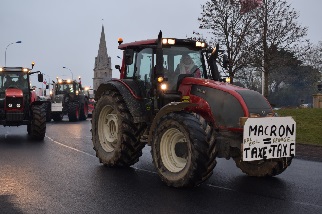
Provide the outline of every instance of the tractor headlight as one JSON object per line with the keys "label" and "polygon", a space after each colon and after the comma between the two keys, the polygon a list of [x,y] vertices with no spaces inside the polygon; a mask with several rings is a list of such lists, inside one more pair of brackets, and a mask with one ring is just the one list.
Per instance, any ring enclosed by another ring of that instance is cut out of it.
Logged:
{"label": "tractor headlight", "polygon": [[9,108],[12,108],[12,104],[10,102],[8,105]]}
{"label": "tractor headlight", "polygon": [[163,77],[158,77],[157,80],[159,83],[162,83],[164,79]]}
{"label": "tractor headlight", "polygon": [[0,66],[0,72],[4,71],[3,70],[2,66],[1,68]]}
{"label": "tractor headlight", "polygon": [[206,45],[204,42],[196,41],[196,47],[200,47],[204,48]]}
{"label": "tractor headlight", "polygon": [[166,83],[162,83],[160,86],[161,90],[163,90],[163,91],[167,89],[167,84]]}
{"label": "tractor headlight", "polygon": [[175,43],[175,39],[169,39],[166,38],[162,39],[162,44],[164,44],[167,45],[165,44],[174,45]]}
{"label": "tractor headlight", "polygon": [[19,104],[17,104],[17,108],[20,108],[22,106]]}

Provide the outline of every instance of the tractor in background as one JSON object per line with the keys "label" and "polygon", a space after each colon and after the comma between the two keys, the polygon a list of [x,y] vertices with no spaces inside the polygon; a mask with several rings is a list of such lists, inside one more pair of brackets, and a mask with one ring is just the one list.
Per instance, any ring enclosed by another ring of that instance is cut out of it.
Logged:
{"label": "tractor in background", "polygon": [[14,67],[0,67],[0,124],[4,126],[14,126],[27,125],[27,131],[31,138],[37,140],[43,140],[45,136],[46,130],[46,109],[44,103],[46,102],[38,100],[35,92],[30,86],[30,75],[38,73],[38,81],[43,83],[43,74],[39,71],[32,71],[34,64],[32,62],[32,68]]}
{"label": "tractor in background", "polygon": [[73,122],[80,120],[86,120],[88,116],[88,95],[84,90],[80,82],[73,80],[68,80],[60,79],[56,81],[58,82],[53,82],[53,88],[50,97],[50,104],[47,108],[48,115],[46,120],[49,121],[52,119],[55,121],[61,121],[65,115],[68,115],[69,121]]}

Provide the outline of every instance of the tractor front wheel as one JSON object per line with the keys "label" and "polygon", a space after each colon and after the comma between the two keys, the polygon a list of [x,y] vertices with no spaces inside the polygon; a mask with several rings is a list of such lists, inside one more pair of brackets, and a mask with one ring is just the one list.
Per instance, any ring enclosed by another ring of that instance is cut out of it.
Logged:
{"label": "tractor front wheel", "polygon": [[97,158],[99,158],[100,162],[108,166],[131,166],[137,162],[142,154],[142,150],[145,144],[140,142],[140,138],[143,130],[142,129],[143,126],[139,124],[135,124],[132,116],[121,95],[115,91],[107,91],[98,101],[93,113],[92,120],[92,139]]}
{"label": "tractor front wheel", "polygon": [[31,124],[27,126],[27,131],[29,130],[30,135],[33,139],[38,140],[43,140],[45,136],[46,130],[46,110],[44,105],[33,105],[32,108],[32,117]]}
{"label": "tractor front wheel", "polygon": [[70,122],[74,122],[79,120],[79,104],[74,102],[70,103],[68,111],[68,115],[69,119]]}
{"label": "tractor front wheel", "polygon": [[82,104],[81,105],[80,110],[80,114],[79,119],[82,120],[86,120],[88,116],[88,102],[86,101]]}
{"label": "tractor front wheel", "polygon": [[168,114],[162,117],[158,123],[154,132],[152,141],[151,150],[153,161],[158,173],[163,181],[169,186],[178,187],[196,186],[205,181],[211,175],[216,163],[215,156],[216,158],[215,143],[212,136],[214,130],[209,126],[205,120],[196,115],[185,112],[177,112]]}

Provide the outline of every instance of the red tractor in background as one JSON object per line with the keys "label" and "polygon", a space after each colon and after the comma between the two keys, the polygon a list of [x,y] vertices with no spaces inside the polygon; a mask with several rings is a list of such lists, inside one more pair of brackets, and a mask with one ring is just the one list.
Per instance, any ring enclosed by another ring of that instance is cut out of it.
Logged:
{"label": "red tractor in background", "polygon": [[[4,126],[14,126],[27,125],[27,132],[33,139],[38,140],[43,140],[45,136],[46,130],[46,111],[43,101],[38,101],[36,93],[30,87],[30,75],[38,73],[38,81],[43,83],[43,74],[39,71],[32,72],[32,69],[20,67],[0,67],[0,124]],[[34,68],[34,62],[31,67]]]}
{"label": "red tractor in background", "polygon": [[108,166],[130,166],[136,163],[141,155],[143,147],[147,144],[151,146],[153,162],[160,177],[169,186],[179,187],[196,186],[208,179],[211,175],[216,164],[216,158],[233,158],[238,168],[248,175],[260,177],[277,175],[283,172],[290,164],[295,153],[295,133],[296,125],[293,119],[288,117],[276,117],[268,101],[259,93],[221,81],[220,74],[217,66],[221,52],[218,45],[213,49],[203,42],[187,39],[163,38],[161,30],[157,39],[146,40],[123,44],[119,40],[119,49],[123,50],[123,57],[122,66],[115,66],[120,72],[120,79],[113,79],[99,86],[95,94],[96,103],[92,118],[92,139],[96,155],[102,163]]}

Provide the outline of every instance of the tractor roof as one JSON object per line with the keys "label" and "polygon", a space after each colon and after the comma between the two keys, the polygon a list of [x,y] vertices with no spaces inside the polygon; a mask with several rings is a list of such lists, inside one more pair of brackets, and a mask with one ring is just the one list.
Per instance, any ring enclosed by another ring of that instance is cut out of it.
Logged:
{"label": "tractor roof", "polygon": [[28,68],[18,67],[0,67],[0,73],[3,72],[25,72],[27,73],[31,71],[32,70]]}
{"label": "tractor roof", "polygon": [[[185,39],[167,38],[162,38],[162,44],[165,45],[169,45],[188,46],[200,48],[206,48],[207,46],[207,44],[203,42],[195,40],[189,39]],[[147,39],[149,40],[134,41],[136,42],[126,43],[122,44],[117,47],[122,50],[133,47],[141,47],[141,48],[145,46],[156,46],[158,42],[158,39]]]}

